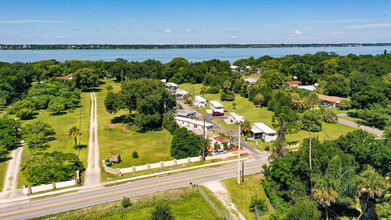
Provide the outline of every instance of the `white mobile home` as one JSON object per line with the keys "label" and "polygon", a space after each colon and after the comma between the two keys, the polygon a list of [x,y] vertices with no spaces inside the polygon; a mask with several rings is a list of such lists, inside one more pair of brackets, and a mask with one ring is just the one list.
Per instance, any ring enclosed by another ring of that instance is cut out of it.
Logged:
{"label": "white mobile home", "polygon": [[[179,126],[180,127],[184,127],[188,129],[188,130],[199,129],[204,129],[204,122],[188,118],[182,117],[175,117],[175,120]],[[205,122],[205,132],[206,131],[210,132],[213,131],[213,124],[211,123]]]}
{"label": "white mobile home", "polygon": [[210,101],[209,104],[210,102],[210,107],[213,111],[218,112],[224,113],[224,107],[220,102],[216,101]]}
{"label": "white mobile home", "polygon": [[232,113],[229,113],[228,119],[229,119],[231,123],[236,124],[243,123],[244,121],[244,117],[239,115],[234,112],[230,112]]}
{"label": "white mobile home", "polygon": [[251,133],[253,138],[256,139],[262,139],[266,142],[275,141],[277,137],[277,132],[265,124],[263,123],[253,123],[252,126]]}
{"label": "white mobile home", "polygon": [[195,106],[202,107],[206,107],[206,100],[200,96],[196,96],[195,99]]}

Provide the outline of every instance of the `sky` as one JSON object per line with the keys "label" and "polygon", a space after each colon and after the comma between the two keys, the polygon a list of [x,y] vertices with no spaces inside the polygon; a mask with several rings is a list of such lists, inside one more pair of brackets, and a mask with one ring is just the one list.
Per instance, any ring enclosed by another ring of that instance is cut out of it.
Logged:
{"label": "sky", "polygon": [[284,0],[265,1],[261,0],[244,0],[240,1],[224,0],[168,0],[164,1],[142,0],[138,1],[128,0],[122,1],[82,0],[52,1],[36,0],[1,0],[0,5],[0,44],[224,44],[228,43],[238,44],[323,43],[366,43],[391,42],[391,0],[324,0],[320,1]]}

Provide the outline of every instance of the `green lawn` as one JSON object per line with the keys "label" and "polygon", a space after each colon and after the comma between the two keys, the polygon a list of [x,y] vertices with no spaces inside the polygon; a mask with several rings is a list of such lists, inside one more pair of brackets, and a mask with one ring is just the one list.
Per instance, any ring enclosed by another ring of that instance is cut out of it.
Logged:
{"label": "green lawn", "polygon": [[37,218],[35,219],[98,219],[133,219],[137,220],[150,219],[151,213],[157,205],[167,202],[171,208],[175,219],[183,219],[187,220],[194,219],[218,219],[211,207],[205,202],[203,198],[196,190],[182,189],[175,189],[169,191],[132,198],[131,197],[132,206],[125,209],[121,207],[121,201],[116,201],[81,209],[51,215]]}
{"label": "green lawn", "polygon": [[[107,91],[105,88],[109,85],[112,85],[115,92],[120,91],[120,85],[110,80],[105,80],[106,84],[101,85],[100,90],[96,92],[98,111],[98,117],[100,152],[101,160],[105,160],[112,155],[120,154],[121,156],[122,162],[114,165],[114,168],[122,168],[169,160],[173,159],[170,155],[170,151],[172,136],[167,130],[153,131],[149,131],[144,133],[132,131],[132,128],[125,124],[112,122],[112,119],[129,113],[126,111],[121,111],[116,114],[111,114],[107,112],[104,105],[104,101],[106,97]],[[138,152],[139,158],[137,159],[132,159],[132,153],[134,150]]]}
{"label": "green lawn", "polygon": [[4,181],[6,172],[9,162],[10,161],[3,161],[5,162],[1,162],[0,165],[0,192],[2,192],[4,185]]}
{"label": "green lawn", "polygon": [[212,120],[215,122],[220,125],[224,128],[230,130],[238,130],[239,126],[240,125],[234,124],[228,124],[222,119],[215,119],[217,120]]}
{"label": "green lawn", "polygon": [[[66,153],[73,153],[77,154],[77,151],[74,147],[74,140],[67,137],[66,136],[67,131],[73,126],[79,127],[80,117],[80,108],[76,108],[73,113],[67,112],[66,114],[58,115],[52,115],[45,111],[39,111],[39,114],[34,119],[30,120],[22,121],[24,123],[31,123],[35,121],[41,121],[50,124],[56,132],[55,136],[55,140],[49,142],[50,148],[44,151],[48,152],[59,151]],[[81,121],[81,129],[82,133],[81,140],[81,146],[84,147],[80,151],[79,159],[83,162],[85,168],[87,166],[88,148],[87,148],[89,137],[90,115],[91,106],[91,102],[90,93],[83,93],[82,96]],[[26,145],[23,150],[22,156],[21,167],[27,161],[31,158],[32,152]],[[18,187],[20,187],[25,183],[29,184],[25,179],[21,173],[19,173]]]}
{"label": "green lawn", "polygon": [[[220,94],[206,94],[205,99],[209,101],[216,100],[222,103],[228,112],[235,112],[240,115],[244,116],[246,120],[248,120],[252,123],[257,122],[261,122],[275,129],[272,124],[272,116],[275,114],[271,111],[269,111],[264,107],[260,108],[256,106],[250,101],[246,98],[241,97],[239,94],[235,94],[235,100],[231,102],[225,101],[221,101]],[[323,123],[323,127],[322,132],[314,133],[314,137],[319,137],[320,140],[326,140],[335,139],[342,135],[354,130],[355,129],[338,123],[332,124]],[[302,142],[303,139],[309,137],[308,132],[304,131],[299,132],[294,134],[290,134],[286,136],[286,142],[297,141]],[[194,84],[195,95],[199,95],[200,89],[204,85],[200,84]],[[260,149],[264,149],[264,147],[272,143],[263,143],[259,140],[258,147]],[[180,84],[179,87],[189,92],[189,84]],[[256,147],[255,141],[248,142],[253,146]],[[233,109],[232,102],[237,104],[235,109]],[[204,108],[199,108],[203,110],[199,112],[204,114]],[[197,110],[196,106],[194,110]],[[206,107],[207,110],[210,107]]]}
{"label": "green lawn", "polygon": [[272,207],[268,198],[265,193],[263,188],[261,184],[261,174],[254,174],[245,176],[245,181],[238,185],[237,182],[237,178],[232,178],[221,181],[225,186],[229,192],[231,198],[240,213],[243,214],[246,219],[255,219],[255,215],[249,211],[251,197],[257,195],[261,196],[266,199],[266,203],[270,212],[265,213],[261,213],[261,219],[269,219],[268,217],[273,211],[273,207]]}

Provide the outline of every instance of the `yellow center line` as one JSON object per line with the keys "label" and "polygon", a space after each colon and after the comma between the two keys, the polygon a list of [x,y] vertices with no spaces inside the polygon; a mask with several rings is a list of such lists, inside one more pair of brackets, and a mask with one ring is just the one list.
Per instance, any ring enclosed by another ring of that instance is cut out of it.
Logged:
{"label": "yellow center line", "polygon": [[[237,171],[237,169],[233,169],[231,170],[218,172],[216,173],[207,174],[184,178],[176,180],[169,181],[155,184],[143,186],[140,187],[123,190],[107,193],[99,195],[92,196],[78,199],[52,204],[39,207],[32,208],[18,211],[2,214],[0,214],[0,217],[2,217],[21,213],[38,210],[67,204],[75,202],[78,202],[101,197],[112,195],[136,190],[148,188],[161,185],[169,184],[182,181],[187,180],[204,177],[209,176]],[[258,167],[262,167],[262,165],[257,165],[255,166],[248,167],[245,169],[250,169]]]}

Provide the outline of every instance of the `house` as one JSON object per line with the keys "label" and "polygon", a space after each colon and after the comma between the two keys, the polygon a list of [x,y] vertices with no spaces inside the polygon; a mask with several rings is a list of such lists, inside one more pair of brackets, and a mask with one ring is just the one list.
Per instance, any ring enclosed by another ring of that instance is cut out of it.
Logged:
{"label": "house", "polygon": [[319,94],[317,94],[319,99],[322,104],[322,106],[337,107],[338,103],[342,100],[342,98],[334,96],[330,96]]}
{"label": "house", "polygon": [[210,108],[214,111],[224,113],[224,107],[220,102],[216,101],[212,101],[208,102],[210,103]]}
{"label": "house", "polygon": [[236,124],[238,124],[244,122],[244,117],[239,115],[234,112],[230,112],[228,118],[229,119],[231,123]]}
{"label": "house", "polygon": [[[184,127],[188,129],[188,130],[199,129],[204,129],[204,122],[184,117],[180,117],[178,116],[174,118],[176,119],[175,120],[179,126],[180,127]],[[211,132],[212,130],[213,132],[213,124],[211,123],[205,122],[205,131]]]}
{"label": "house", "polygon": [[200,96],[196,96],[195,99],[195,104],[193,105],[200,107],[206,107],[206,100]]}
{"label": "house", "polygon": [[232,65],[231,64],[230,68],[232,72],[236,72],[238,70],[238,66]]}
{"label": "house", "polygon": [[[211,141],[211,146],[214,147],[216,142],[217,143],[220,145],[220,149],[224,149],[224,143],[226,142],[229,147],[230,142],[229,139],[226,138],[222,136],[216,134],[212,134],[210,135],[209,136],[209,137]],[[216,148],[215,150],[217,150]]]}
{"label": "house", "polygon": [[244,81],[250,83],[248,84],[252,86],[253,85],[255,85],[258,80],[258,78],[246,78],[248,79],[244,79]]}
{"label": "house", "polygon": [[176,88],[175,96],[178,97],[182,97],[187,94],[189,93],[184,90],[179,88],[177,90]]}
{"label": "house", "polygon": [[316,90],[316,87],[312,85],[304,86],[297,85],[297,87],[303,90],[304,90],[312,92]]}
{"label": "house", "polygon": [[167,89],[170,93],[175,94],[176,94],[176,90],[178,89],[178,85],[174,83],[168,82],[169,83],[165,83]]}
{"label": "house", "polygon": [[277,136],[277,132],[265,124],[263,123],[253,123],[252,126],[251,133],[253,138],[256,139],[261,139],[265,141],[266,142],[268,142],[276,140]]}
{"label": "house", "polygon": [[191,111],[179,109],[176,109],[175,115],[180,117],[191,118],[195,118],[196,116],[196,111]]}
{"label": "house", "polygon": [[297,86],[302,85],[302,82],[298,81],[289,81],[288,84],[289,87],[299,87]]}
{"label": "house", "polygon": [[58,79],[68,80],[72,80],[73,78],[73,74],[71,73],[66,76],[60,77],[55,77]]}

